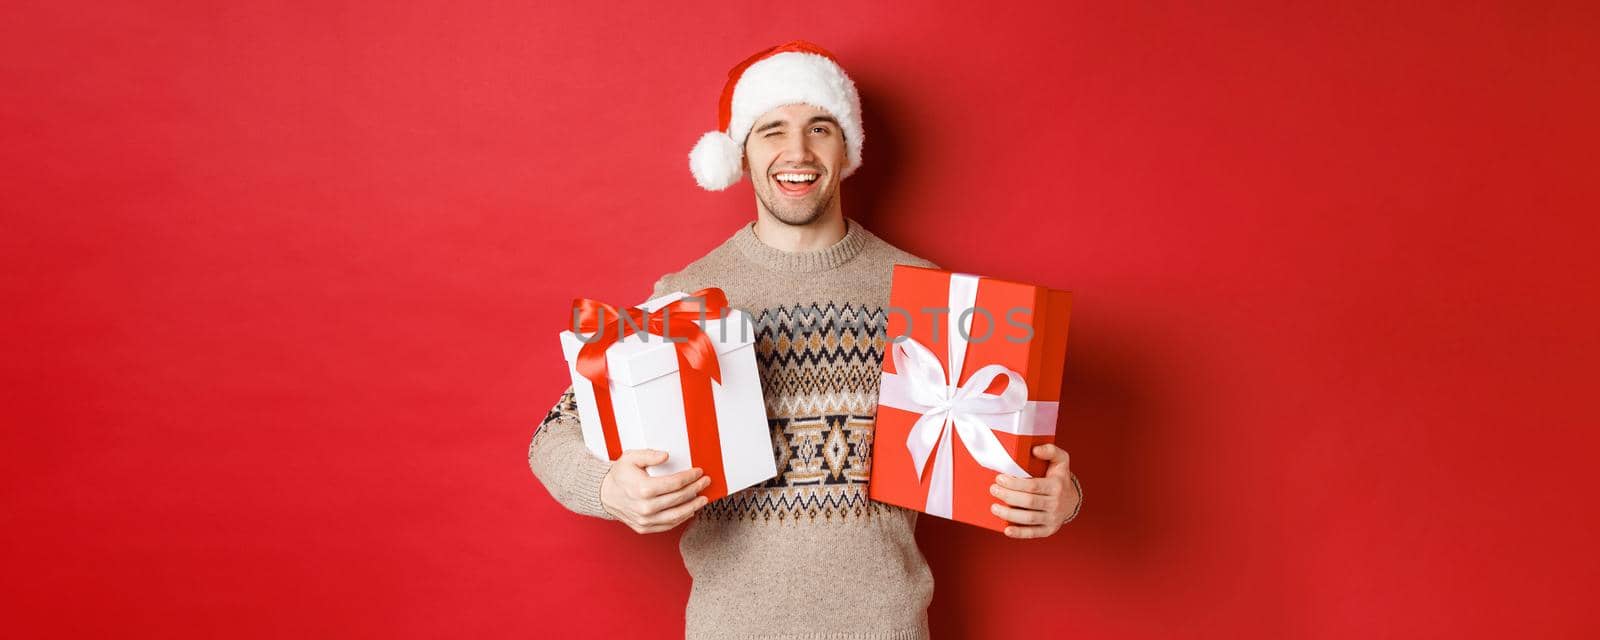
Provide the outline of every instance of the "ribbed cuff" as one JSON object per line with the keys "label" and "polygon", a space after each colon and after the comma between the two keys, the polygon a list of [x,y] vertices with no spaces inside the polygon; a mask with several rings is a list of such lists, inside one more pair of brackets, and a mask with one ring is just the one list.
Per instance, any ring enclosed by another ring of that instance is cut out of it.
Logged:
{"label": "ribbed cuff", "polygon": [[727,629],[708,630],[704,629],[686,630],[686,640],[927,640],[931,636],[925,613],[917,627],[886,631],[815,632],[780,632],[749,634]]}
{"label": "ribbed cuff", "polygon": [[604,478],[609,471],[612,462],[598,459],[584,451],[580,457],[582,461],[572,471],[577,491],[572,499],[579,510],[595,517],[611,520],[618,520],[605,509],[601,499],[601,489]]}
{"label": "ribbed cuff", "polygon": [[930,637],[928,631],[919,629],[878,632],[836,632],[751,635],[728,633],[705,633],[689,634],[685,636],[688,640],[847,640],[926,640]]}

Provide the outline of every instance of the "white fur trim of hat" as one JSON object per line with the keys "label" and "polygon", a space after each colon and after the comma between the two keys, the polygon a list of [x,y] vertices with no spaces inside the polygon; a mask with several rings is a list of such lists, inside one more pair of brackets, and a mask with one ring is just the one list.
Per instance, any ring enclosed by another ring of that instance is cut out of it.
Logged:
{"label": "white fur trim of hat", "polygon": [[826,111],[837,120],[846,142],[847,160],[840,179],[850,176],[860,165],[864,136],[859,95],[853,82],[828,52],[809,42],[795,41],[766,50],[751,57],[731,70],[719,104],[719,130],[703,134],[689,153],[690,169],[698,185],[709,191],[721,191],[737,183],[743,176],[743,146],[748,133],[760,116],[773,109],[792,104],[808,104]]}

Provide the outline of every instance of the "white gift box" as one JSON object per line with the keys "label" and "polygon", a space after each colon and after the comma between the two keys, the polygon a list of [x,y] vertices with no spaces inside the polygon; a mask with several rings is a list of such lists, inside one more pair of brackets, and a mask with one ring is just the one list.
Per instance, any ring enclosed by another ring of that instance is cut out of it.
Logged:
{"label": "white gift box", "polygon": [[[662,476],[709,463],[692,459],[675,345],[664,338],[637,331],[607,348],[608,386],[621,450],[652,449],[668,452],[666,462],[646,468],[650,476]],[[776,476],[776,466],[754,349],[754,328],[742,311],[730,309],[723,318],[695,319],[716,348],[722,382],[711,382],[724,480],[729,494]],[[579,352],[593,334],[579,335],[568,329],[560,337],[571,377],[585,444],[599,459],[609,458],[592,382],[575,368]],[[679,292],[656,298],[638,306],[649,313],[689,295]],[[723,497],[715,483],[702,494],[713,500]]]}

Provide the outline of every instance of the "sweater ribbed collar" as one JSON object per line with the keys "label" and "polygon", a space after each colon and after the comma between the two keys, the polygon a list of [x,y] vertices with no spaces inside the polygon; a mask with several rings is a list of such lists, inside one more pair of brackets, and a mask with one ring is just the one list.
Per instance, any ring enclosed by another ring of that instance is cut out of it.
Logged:
{"label": "sweater ribbed collar", "polygon": [[844,237],[829,247],[810,251],[792,252],[780,250],[766,244],[758,238],[754,231],[754,221],[748,223],[733,236],[733,243],[748,259],[774,271],[803,273],[827,271],[842,265],[860,254],[865,247],[869,236],[868,232],[857,223],[846,218],[847,231]]}

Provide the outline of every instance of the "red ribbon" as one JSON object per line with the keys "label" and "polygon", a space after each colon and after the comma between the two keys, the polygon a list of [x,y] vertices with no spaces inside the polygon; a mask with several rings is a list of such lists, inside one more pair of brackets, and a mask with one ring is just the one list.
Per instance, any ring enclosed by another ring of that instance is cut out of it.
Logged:
{"label": "red ribbon", "polygon": [[577,333],[593,333],[578,353],[576,370],[592,384],[609,457],[615,461],[622,452],[609,390],[609,377],[606,353],[610,346],[636,331],[671,339],[675,345],[692,463],[704,470],[711,483],[703,493],[714,496],[727,494],[711,382],[720,382],[720,368],[715,346],[695,319],[724,318],[730,310],[724,292],[715,287],[702,289],[652,312],[635,307],[619,311],[610,305],[591,299],[575,299],[572,306]]}

